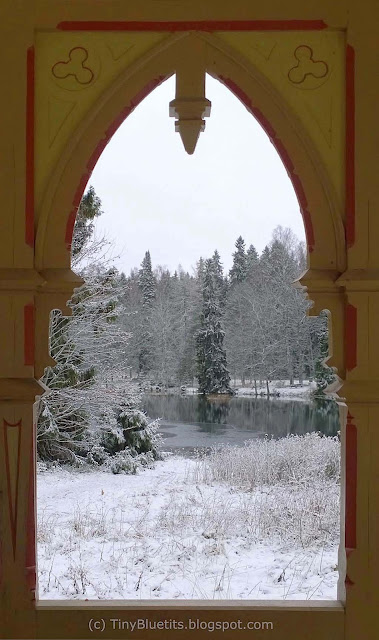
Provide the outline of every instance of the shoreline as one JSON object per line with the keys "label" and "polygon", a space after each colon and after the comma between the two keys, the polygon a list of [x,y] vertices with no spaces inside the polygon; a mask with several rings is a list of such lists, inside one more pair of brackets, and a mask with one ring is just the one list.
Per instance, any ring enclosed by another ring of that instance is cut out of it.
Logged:
{"label": "shoreline", "polygon": [[143,395],[162,396],[195,397],[202,397],[208,399],[210,402],[215,401],[223,401],[227,402],[233,399],[240,398],[292,400],[307,402],[312,403],[315,399],[311,396],[316,390],[316,386],[313,382],[301,385],[278,384],[275,380],[270,387],[270,394],[267,395],[266,386],[257,387],[256,391],[254,387],[244,386],[232,387],[234,395],[224,394],[199,394],[196,387],[172,387],[165,390],[154,390],[154,385],[151,386],[151,390],[142,390]]}

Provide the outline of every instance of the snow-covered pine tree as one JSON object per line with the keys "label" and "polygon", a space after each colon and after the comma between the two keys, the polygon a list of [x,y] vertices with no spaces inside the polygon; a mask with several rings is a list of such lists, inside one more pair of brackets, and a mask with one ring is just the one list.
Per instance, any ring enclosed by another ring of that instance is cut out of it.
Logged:
{"label": "snow-covered pine tree", "polygon": [[75,230],[73,235],[71,248],[72,262],[75,263],[78,259],[82,260],[85,256],[85,249],[93,234],[94,228],[93,220],[103,214],[101,200],[96,194],[93,186],[91,185],[83,196],[78,211],[75,223]]}
{"label": "snow-covered pine tree", "polygon": [[254,246],[254,245],[251,244],[248,249],[246,253],[246,270],[247,276],[251,277],[253,275],[259,264],[259,256],[257,251]]}
{"label": "snow-covered pine tree", "polygon": [[139,272],[139,285],[142,292],[143,303],[146,307],[150,307],[152,303],[155,298],[156,290],[156,281],[153,272],[150,252],[146,251],[143,259],[141,265]]}
{"label": "snow-covered pine tree", "polygon": [[[56,363],[55,368],[47,367],[41,381],[50,389],[50,393],[43,396],[39,404],[39,413],[37,429],[37,453],[41,460],[57,459],[75,461],[76,454],[80,451],[88,426],[88,417],[78,393],[76,399],[72,398],[71,389],[80,390],[91,385],[94,377],[94,368],[92,362],[85,367],[83,350],[73,345],[72,334],[72,318],[63,316],[59,311],[55,310],[51,313],[50,328],[50,352]],[[85,257],[89,241],[93,233],[93,220],[102,214],[101,201],[96,195],[92,185],[83,197],[77,213],[71,248],[73,265]],[[81,306],[80,302],[81,294],[86,298],[85,285],[74,293],[72,300],[76,301],[76,310],[80,313]]]}
{"label": "snow-covered pine tree", "polygon": [[196,265],[196,277],[199,283],[201,289],[202,291],[205,269],[205,261],[203,257],[200,257]]}
{"label": "snow-covered pine tree", "polygon": [[142,316],[140,319],[140,336],[139,340],[140,344],[139,353],[139,375],[147,375],[153,366],[153,360],[154,356],[153,349],[153,338],[151,329],[152,317],[152,308],[156,293],[156,281],[152,270],[152,266],[150,252],[146,250],[139,272],[139,285],[142,295]]}
{"label": "snow-covered pine tree", "polygon": [[227,293],[227,289],[228,285],[227,281],[224,277],[223,267],[220,256],[219,251],[215,250],[211,259],[214,276],[215,284],[217,288],[220,302],[221,310],[223,314],[223,310]]}
{"label": "snow-covered pine tree", "polygon": [[203,286],[203,301],[201,317],[201,326],[196,336],[197,356],[197,374],[200,394],[232,394],[230,386],[230,375],[227,366],[226,354],[224,346],[224,331],[222,327],[218,287],[216,281],[212,259],[207,259],[205,263]]}
{"label": "snow-covered pine tree", "polygon": [[[37,429],[37,447],[40,460],[57,460],[75,463],[114,464],[113,456],[118,455],[118,462],[113,471],[133,471],[137,465],[146,463],[144,450],[142,459],[136,446],[136,439],[151,452],[150,460],[157,455],[157,422],[149,423],[146,417],[138,408],[140,399],[132,385],[124,380],[125,360],[125,349],[129,336],[121,328],[118,317],[121,310],[120,300],[125,294],[126,278],[112,266],[108,266],[101,250],[110,243],[94,241],[92,237],[93,226],[91,222],[95,216],[101,214],[101,203],[91,187],[80,205],[74,230],[73,245],[77,248],[72,260],[76,269],[86,282],[75,292],[68,304],[72,307],[72,316],[67,318],[56,312],[52,314],[50,334],[51,351],[57,363],[55,367],[46,369],[42,380],[51,389],[40,399]],[[134,428],[125,428],[124,411],[126,404],[129,424]],[[85,258],[85,267],[81,263],[81,257]],[[131,456],[134,460],[133,465],[129,464]],[[113,447],[116,439],[118,447]]]}
{"label": "snow-covered pine tree", "polygon": [[245,247],[245,242],[241,236],[239,236],[235,243],[236,250],[233,254],[233,264],[230,270],[229,274],[230,284],[233,285],[241,282],[246,278],[247,272],[247,259]]}
{"label": "snow-covered pine tree", "polygon": [[220,255],[217,249],[216,248],[211,258],[211,260],[216,282],[221,284],[223,281],[223,268]]}
{"label": "snow-covered pine tree", "polygon": [[88,456],[89,460],[95,464],[104,464],[115,474],[123,473],[134,474],[141,467],[150,467],[155,460],[161,459],[160,447],[162,442],[161,436],[158,432],[158,421],[149,422],[146,414],[138,408],[141,399],[130,394],[118,403],[117,407],[113,407],[110,413],[109,427],[102,430],[100,440],[92,446]]}

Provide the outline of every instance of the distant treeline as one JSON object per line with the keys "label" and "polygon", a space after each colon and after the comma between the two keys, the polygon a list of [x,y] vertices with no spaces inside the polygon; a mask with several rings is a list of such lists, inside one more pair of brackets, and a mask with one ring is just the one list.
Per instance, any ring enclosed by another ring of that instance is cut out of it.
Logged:
{"label": "distant treeline", "polygon": [[241,236],[236,240],[232,268],[225,274],[217,249],[207,260],[201,256],[192,274],[179,267],[173,273],[159,265],[153,270],[150,252],[147,251],[139,269],[133,269],[128,277],[120,274],[126,291],[122,301],[125,310],[119,318],[124,329],[131,334],[126,350],[130,375],[164,387],[191,384],[196,378],[204,392],[226,391],[229,384],[249,384],[276,379],[301,380],[322,374],[321,359],[327,355],[327,316],[307,317],[306,312],[310,304],[303,289],[294,287],[293,283],[306,269],[306,254],[304,244],[298,240],[291,230],[278,227],[273,233],[271,240],[260,256],[252,244],[247,248]]}

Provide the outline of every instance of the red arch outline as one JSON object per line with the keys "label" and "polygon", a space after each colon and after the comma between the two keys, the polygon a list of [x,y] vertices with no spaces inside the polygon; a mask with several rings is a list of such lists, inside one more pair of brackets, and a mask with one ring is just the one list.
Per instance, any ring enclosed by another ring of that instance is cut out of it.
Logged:
{"label": "red arch outline", "polygon": [[72,237],[77,213],[83,193],[94,168],[101,154],[114,134],[123,122],[138,105],[148,95],[166,79],[166,76],[161,76],[152,80],[143,87],[134,97],[130,102],[113,121],[105,132],[105,137],[100,140],[95,148],[88,161],[86,167],[87,171],[82,174],[77,188],[75,192],[70,213],[66,224],[65,239],[67,250],[71,250]]}
{"label": "red arch outline", "polygon": [[282,161],[286,169],[296,194],[299,204],[303,219],[309,252],[313,252],[315,242],[313,226],[304,189],[301,181],[299,177],[295,172],[294,166],[286,149],[282,141],[278,138],[274,129],[268,120],[257,107],[254,107],[251,100],[243,90],[231,79],[221,76],[217,76],[222,83],[240,100],[256,119],[260,124],[270,139]]}
{"label": "red arch outline", "polygon": [[[315,240],[313,226],[304,189],[300,178],[296,172],[291,159],[283,143],[277,136],[275,131],[269,121],[258,108],[253,106],[251,100],[243,90],[231,79],[218,75],[217,77],[245,106],[260,124],[274,146],[286,169],[296,194],[303,219],[309,253],[314,250]],[[146,84],[138,93],[113,121],[106,131],[105,136],[98,143],[88,161],[86,167],[87,171],[82,174],[77,188],[75,192],[70,213],[66,225],[65,239],[67,250],[71,250],[72,237],[78,208],[86,186],[98,159],[113,135],[128,116],[143,99],[166,79],[166,76],[160,76]]]}

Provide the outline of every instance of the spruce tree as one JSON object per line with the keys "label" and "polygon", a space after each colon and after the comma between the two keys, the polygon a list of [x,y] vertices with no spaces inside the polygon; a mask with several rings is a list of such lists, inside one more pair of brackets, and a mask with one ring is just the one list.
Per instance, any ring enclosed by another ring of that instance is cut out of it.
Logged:
{"label": "spruce tree", "polygon": [[196,336],[197,356],[197,374],[200,394],[224,394],[231,393],[230,382],[230,375],[227,367],[226,354],[224,346],[224,332],[222,326],[218,288],[215,275],[213,261],[210,259],[205,262],[203,285],[203,301],[201,317],[201,326]]}
{"label": "spruce tree", "polygon": [[[91,278],[86,279],[86,267],[79,270],[85,281],[80,288],[76,289],[69,302],[72,312],[72,317],[63,316],[60,311],[54,310],[51,315],[50,328],[50,351],[57,364],[53,367],[47,367],[41,380],[51,391],[40,402],[37,430],[38,434],[37,445],[38,456],[44,460],[56,459],[74,462],[84,453],[89,440],[90,411],[79,397],[80,393],[86,393],[95,382],[96,368],[94,353],[92,358],[89,351],[95,344],[110,323],[114,323],[117,315],[115,311],[118,301],[115,291],[119,272],[114,268],[107,269],[91,264]],[[74,230],[71,250],[73,263],[78,266],[83,257],[87,257],[94,226],[93,219],[102,214],[101,201],[91,185],[83,197],[78,210]],[[81,334],[87,337],[80,342]],[[96,336],[96,340],[91,340],[90,335]],[[77,392],[76,398],[72,393]]]}
{"label": "spruce tree", "polygon": [[139,271],[139,285],[142,292],[143,299],[143,303],[146,307],[150,307],[152,303],[155,298],[155,285],[156,287],[155,278],[152,269],[151,257],[149,251],[146,251],[144,258],[141,264],[141,267]]}
{"label": "spruce tree", "polygon": [[254,273],[254,271],[258,268],[259,262],[259,256],[257,251],[253,245],[251,244],[248,249],[246,255],[246,267],[247,275],[251,277]]}
{"label": "spruce tree", "polygon": [[219,252],[216,249],[211,259],[212,266],[212,270],[214,275],[215,283],[218,293],[221,306],[224,306],[227,290],[227,282],[224,277],[223,268]]}
{"label": "spruce tree", "polygon": [[83,255],[85,247],[92,236],[94,229],[93,220],[103,214],[101,200],[96,194],[92,184],[84,195],[81,201],[76,218],[73,236],[72,240],[71,253],[73,260],[77,259]]}
{"label": "spruce tree", "polygon": [[[47,367],[41,381],[49,388],[52,395],[62,390],[62,395],[59,402],[50,408],[46,396],[40,404],[40,413],[38,417],[38,425],[37,452],[40,459],[46,460],[57,459],[73,461],[81,448],[81,444],[88,432],[88,416],[86,410],[78,403],[74,405],[67,401],[64,395],[64,390],[74,388],[80,389],[93,381],[95,373],[94,367],[90,364],[86,366],[83,352],[74,345],[70,334],[71,318],[62,315],[60,311],[54,310],[51,315],[50,326],[50,351],[52,356],[56,361],[55,368]],[[84,255],[86,247],[93,233],[93,220],[102,214],[101,201],[96,194],[94,189],[91,185],[82,199],[77,213],[73,235],[71,250],[72,259],[75,263]],[[82,312],[82,302],[88,295],[85,284],[74,292],[71,300],[75,306],[73,313],[74,317]]]}
{"label": "spruce tree", "polygon": [[[50,390],[40,399],[37,409],[37,451],[40,460],[49,461],[55,460],[79,464],[103,464],[115,473],[132,473],[139,467],[150,463],[159,456],[158,448],[157,422],[150,423],[146,415],[139,409],[140,399],[133,386],[123,380],[125,349],[129,336],[120,328],[120,314],[124,309],[120,301],[125,295],[126,277],[113,266],[109,268],[98,252],[100,247],[91,237],[93,230],[93,219],[102,213],[100,200],[90,186],[80,205],[74,230],[72,248],[72,258],[85,283],[75,291],[68,304],[72,309],[72,317],[64,317],[57,310],[52,313],[50,331],[50,351],[56,362],[56,367],[46,367],[42,381]],[[83,257],[92,259],[85,267],[81,261]]]}
{"label": "spruce tree", "polygon": [[205,262],[204,258],[200,257],[196,265],[196,277],[198,281],[201,288],[202,288],[203,284],[205,268]]}
{"label": "spruce tree", "polygon": [[231,285],[242,282],[246,278],[247,272],[247,259],[245,247],[245,243],[241,235],[237,239],[235,244],[236,250],[233,254],[233,264],[231,269],[229,273],[230,281]]}
{"label": "spruce tree", "polygon": [[150,252],[146,251],[139,273],[139,277],[138,281],[140,290],[142,295],[142,307],[141,330],[139,342],[139,374],[145,375],[152,369],[153,363],[153,339],[151,330],[152,314],[152,309],[156,294],[156,283],[152,268]]}

